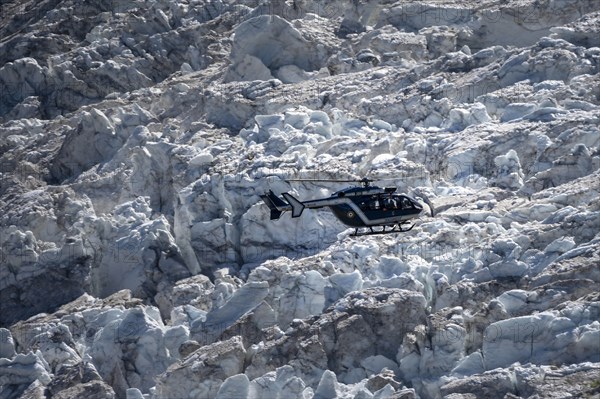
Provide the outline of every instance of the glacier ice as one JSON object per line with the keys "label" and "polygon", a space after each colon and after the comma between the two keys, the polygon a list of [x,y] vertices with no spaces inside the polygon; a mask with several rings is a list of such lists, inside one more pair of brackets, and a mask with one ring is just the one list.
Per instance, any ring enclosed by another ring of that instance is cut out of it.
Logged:
{"label": "glacier ice", "polygon": [[[421,2],[264,1],[36,2],[4,3],[0,27],[0,397],[255,398],[407,398],[595,395],[600,362],[599,262],[600,196],[600,56],[598,33],[600,6],[597,1]],[[292,182],[288,179],[353,179],[366,176],[426,202],[436,216],[420,218],[409,234],[355,237],[327,209],[272,221],[259,196],[269,189],[308,199],[328,196],[350,183]]]}

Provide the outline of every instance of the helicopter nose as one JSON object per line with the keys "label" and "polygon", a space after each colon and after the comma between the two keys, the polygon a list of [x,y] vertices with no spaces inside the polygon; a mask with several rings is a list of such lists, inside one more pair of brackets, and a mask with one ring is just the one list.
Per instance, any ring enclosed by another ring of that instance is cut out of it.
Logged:
{"label": "helicopter nose", "polygon": [[425,206],[421,205],[420,208],[419,216],[424,216],[429,217],[429,216],[433,217],[433,213],[431,208],[430,205],[426,204]]}
{"label": "helicopter nose", "polygon": [[422,212],[424,208],[423,207],[420,203],[415,201],[413,204],[414,208]]}

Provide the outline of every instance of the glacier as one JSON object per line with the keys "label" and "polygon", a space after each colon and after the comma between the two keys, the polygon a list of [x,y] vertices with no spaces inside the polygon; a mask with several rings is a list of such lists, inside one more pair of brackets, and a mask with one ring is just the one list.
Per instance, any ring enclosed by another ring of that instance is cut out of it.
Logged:
{"label": "glacier", "polygon": [[[597,397],[600,393],[600,2],[596,0],[418,1],[210,0],[44,1],[10,0],[0,4],[0,398],[248,399],[255,398],[316,399]],[[422,216],[409,233],[356,237],[326,209],[273,221],[259,196],[270,190],[304,199],[327,197],[349,184],[323,181],[293,182],[289,179],[331,180],[364,178],[411,195],[434,208],[434,216]]]}

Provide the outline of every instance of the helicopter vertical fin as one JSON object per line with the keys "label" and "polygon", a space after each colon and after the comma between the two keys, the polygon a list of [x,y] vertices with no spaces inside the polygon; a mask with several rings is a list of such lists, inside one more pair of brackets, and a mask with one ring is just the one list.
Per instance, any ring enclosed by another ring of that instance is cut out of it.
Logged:
{"label": "helicopter vertical fin", "polygon": [[291,205],[292,209],[292,216],[293,218],[300,217],[305,207],[305,205],[297,199],[288,193],[283,193],[282,195],[289,204]]}

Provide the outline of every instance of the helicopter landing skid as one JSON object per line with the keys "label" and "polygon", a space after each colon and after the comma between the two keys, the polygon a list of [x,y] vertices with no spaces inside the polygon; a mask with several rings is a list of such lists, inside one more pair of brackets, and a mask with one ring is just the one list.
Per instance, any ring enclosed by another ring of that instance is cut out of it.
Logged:
{"label": "helicopter landing skid", "polygon": [[383,229],[378,231],[373,229],[373,227],[368,227],[368,231],[359,232],[359,228],[356,228],[354,233],[349,236],[353,236],[351,237],[370,235],[386,234],[407,232],[411,230],[416,224],[412,224],[410,227],[403,229],[402,225],[407,223],[400,223],[392,226],[391,230],[386,230],[386,228],[391,226],[381,226]]}

